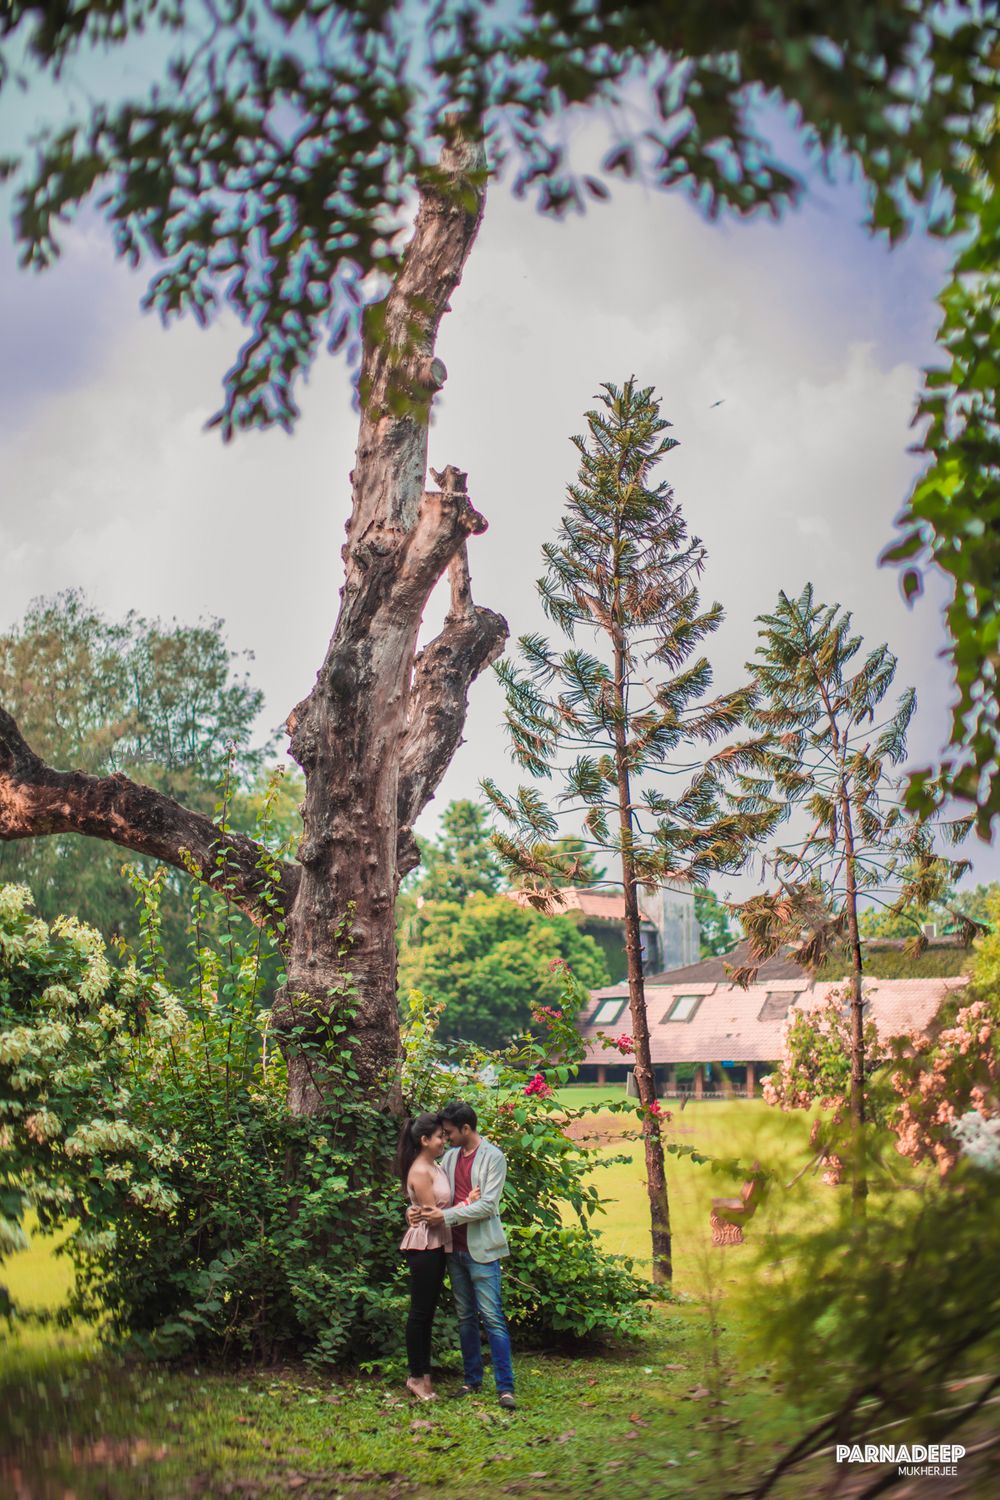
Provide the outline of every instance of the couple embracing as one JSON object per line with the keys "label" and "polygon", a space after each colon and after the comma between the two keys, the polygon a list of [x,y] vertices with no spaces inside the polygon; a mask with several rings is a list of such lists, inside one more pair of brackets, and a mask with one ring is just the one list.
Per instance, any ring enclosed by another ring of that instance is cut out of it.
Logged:
{"label": "couple embracing", "polygon": [[433,1320],[448,1267],[457,1314],[464,1375],[458,1395],[470,1395],[480,1391],[484,1376],[480,1329],[481,1321],[489,1343],[499,1404],[510,1411],[515,1407],[510,1337],[501,1303],[500,1262],[509,1252],[498,1211],[506,1176],[506,1161],[502,1151],[477,1132],[477,1114],[467,1102],[453,1101],[439,1114],[421,1114],[403,1124],[397,1154],[397,1170],[411,1204],[407,1211],[408,1228],[401,1243],[410,1271],[410,1308],[405,1332],[409,1369],[408,1388],[419,1400],[435,1400],[430,1374]]}

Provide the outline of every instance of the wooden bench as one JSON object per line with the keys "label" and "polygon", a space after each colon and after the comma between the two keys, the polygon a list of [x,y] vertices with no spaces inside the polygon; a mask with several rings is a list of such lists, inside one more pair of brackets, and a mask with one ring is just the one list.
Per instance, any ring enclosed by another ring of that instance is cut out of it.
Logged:
{"label": "wooden bench", "polygon": [[710,1218],[713,1245],[723,1246],[743,1243],[744,1237],[743,1228],[752,1217],[760,1203],[763,1193],[763,1176],[759,1163],[755,1162],[752,1167],[753,1177],[744,1183],[738,1197],[714,1198],[711,1205]]}

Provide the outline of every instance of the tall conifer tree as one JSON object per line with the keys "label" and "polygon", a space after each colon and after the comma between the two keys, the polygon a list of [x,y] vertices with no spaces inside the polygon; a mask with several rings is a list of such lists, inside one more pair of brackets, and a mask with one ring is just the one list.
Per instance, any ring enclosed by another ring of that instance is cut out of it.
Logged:
{"label": "tall conifer tree", "polygon": [[[907,813],[902,803],[898,769],[905,760],[907,733],[917,699],[908,688],[891,709],[887,704],[898,662],[885,643],[861,657],[863,638],[853,633],[851,613],[816,602],[810,583],[795,600],[781,592],[774,613],[760,617],[760,644],[750,664],[751,726],[759,735],[756,765],[739,771],[740,792],[732,806],[747,815],[774,814],[780,820],[794,817],[796,836],[765,856],[777,888],[734,906],[749,941],[751,963],[733,974],[736,982],[751,983],[759,964],[789,943],[802,963],[815,967],[833,945],[847,943],[851,961],[851,1113],[857,1135],[852,1190],[860,1212],[866,1192],[860,1136],[865,1122],[864,963],[859,924],[859,900],[874,899],[897,915],[940,897],[968,865],[936,854],[932,826]],[[955,843],[968,832],[970,819],[937,825]]]}
{"label": "tall conifer tree", "polygon": [[[741,693],[705,698],[712,684],[712,668],[697,648],[722,622],[720,604],[702,610],[696,583],[706,550],[688,528],[668,483],[654,480],[653,471],[674,444],[651,388],[638,388],[633,377],[621,388],[603,385],[596,409],[587,413],[588,434],[573,439],[582,461],[555,539],[543,548],[546,572],[537,585],[545,612],[572,644],[561,652],[537,633],[520,638],[520,666],[506,660],[497,667],[507,695],[507,718],[514,757],[534,778],[559,778],[558,812],[581,819],[587,844],[613,857],[613,882],[623,890],[630,1004],[650,1206],[654,1280],[669,1282],[672,1270],[669,1207],[645,1003],[639,904],[640,887],[657,888],[667,880],[702,884],[709,871],[737,868],[745,858],[749,839],[769,825],[772,813],[720,810],[724,766],[737,750],[703,761],[700,748],[739,726],[745,705]],[[497,835],[497,846],[522,885],[534,883],[536,902],[544,905],[562,870],[551,846],[558,817],[535,788],[523,787],[511,798],[490,781],[483,787],[513,832]]]}

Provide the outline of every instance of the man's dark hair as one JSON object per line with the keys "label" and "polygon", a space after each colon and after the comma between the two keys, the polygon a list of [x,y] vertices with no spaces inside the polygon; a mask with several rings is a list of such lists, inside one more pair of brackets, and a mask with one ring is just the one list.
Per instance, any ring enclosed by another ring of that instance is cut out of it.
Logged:
{"label": "man's dark hair", "polygon": [[455,1100],[445,1105],[441,1113],[444,1121],[460,1129],[468,1124],[474,1131],[477,1126],[477,1116],[475,1111],[467,1102]]}

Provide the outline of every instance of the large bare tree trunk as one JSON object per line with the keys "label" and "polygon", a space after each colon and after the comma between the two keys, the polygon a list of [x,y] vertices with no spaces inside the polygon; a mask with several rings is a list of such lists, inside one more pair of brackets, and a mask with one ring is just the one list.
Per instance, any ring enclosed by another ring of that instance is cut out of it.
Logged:
{"label": "large bare tree trunk", "polygon": [[[426,489],[430,405],[447,372],[434,355],[436,335],[479,228],[485,195],[486,159],[481,144],[456,138],[422,186],[414,233],[389,296],[366,312],[360,391],[362,408],[338,620],[314,688],[288,717],[291,751],[305,773],[304,832],[296,863],[274,870],[254,841],[224,832],[168,799],[119,775],[101,778],[47,768],[24,742],[13,719],[0,710],[0,839],[72,831],[100,837],[198,873],[260,921],[281,921],[288,982],[275,1004],[275,1024],[289,1060],[291,1110],[307,1114],[324,1109],[327,1081],[308,1056],[332,1013],[354,1008],[354,1064],[361,1096],[398,1103],[394,906],[400,878],[419,861],[411,826],[432,796],[461,739],[470,683],[503,649],[508,627],[501,616],[472,603],[465,541],[487,528],[466,493],[466,476],[453,466],[431,475],[437,488]],[[417,654],[417,638],[425,606],[436,583],[448,575],[452,600],[440,635]]]}

